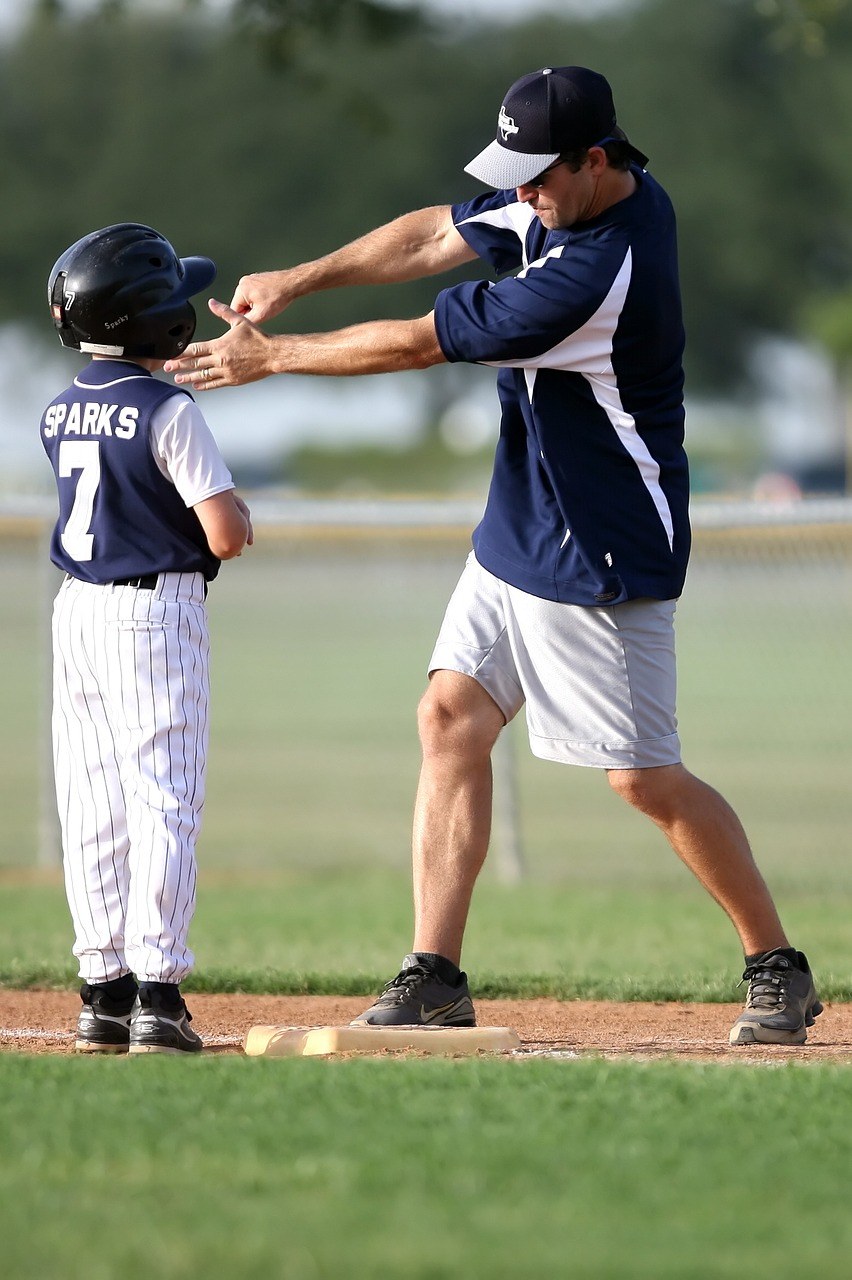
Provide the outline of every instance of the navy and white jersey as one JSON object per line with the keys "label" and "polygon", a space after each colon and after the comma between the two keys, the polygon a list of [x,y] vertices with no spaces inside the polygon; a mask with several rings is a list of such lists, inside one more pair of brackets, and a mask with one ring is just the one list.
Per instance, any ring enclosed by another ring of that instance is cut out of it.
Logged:
{"label": "navy and white jersey", "polygon": [[93,360],[46,409],[41,422],[41,438],[56,475],[60,512],[51,543],[51,559],[59,567],[84,582],[103,583],[161,572],[202,572],[208,581],[217,575],[221,561],[211,553],[200,522],[191,507],[206,498],[233,487],[233,481],[191,397],[181,389],[157,379],[139,365],[124,361]]}
{"label": "navy and white jersey", "polygon": [[681,594],[689,553],[688,468],[683,446],[683,337],[673,208],[667,194],[649,174],[635,168],[636,192],[597,217],[565,229],[549,231],[515,191],[491,192],[453,207],[454,224],[471,247],[500,273],[521,268],[517,274],[495,282],[466,282],[440,292],[435,309],[437,336],[446,359],[497,366],[502,419],[487,507],[473,538],[477,560],[498,578],[544,599],[594,606],[643,597],[670,599]]}

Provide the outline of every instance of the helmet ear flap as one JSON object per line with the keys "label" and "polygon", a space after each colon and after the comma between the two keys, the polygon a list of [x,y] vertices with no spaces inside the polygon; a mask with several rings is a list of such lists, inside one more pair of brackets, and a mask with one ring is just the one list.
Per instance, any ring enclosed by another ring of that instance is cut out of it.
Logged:
{"label": "helmet ear flap", "polygon": [[67,308],[73,305],[74,299],[74,293],[65,294],[65,282],[68,278],[68,271],[58,271],[55,279],[51,281],[50,298],[50,313],[59,336],[65,347],[74,347],[79,349],[79,341],[74,333],[73,326],[68,323]]}
{"label": "helmet ear flap", "polygon": [[52,283],[52,290],[49,300],[51,308],[51,312],[55,320],[61,322],[63,318],[64,294],[64,282],[67,277],[65,272],[58,272]]}

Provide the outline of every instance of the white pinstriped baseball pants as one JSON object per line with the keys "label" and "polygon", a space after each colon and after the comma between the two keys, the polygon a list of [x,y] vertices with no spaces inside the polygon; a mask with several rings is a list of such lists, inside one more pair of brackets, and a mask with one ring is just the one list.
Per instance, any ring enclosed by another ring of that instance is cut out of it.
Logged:
{"label": "white pinstriped baseball pants", "polygon": [[153,590],[111,585],[90,585],[68,577],[60,588],[53,609],[53,744],[56,791],[63,845],[65,886],[75,930],[74,952],[83,981],[102,983],[132,971],[139,980],[179,982],[194,963],[186,938],[195,907],[196,868],[195,851],[203,807],[208,735],[209,643],[203,575],[196,573],[163,573]]}

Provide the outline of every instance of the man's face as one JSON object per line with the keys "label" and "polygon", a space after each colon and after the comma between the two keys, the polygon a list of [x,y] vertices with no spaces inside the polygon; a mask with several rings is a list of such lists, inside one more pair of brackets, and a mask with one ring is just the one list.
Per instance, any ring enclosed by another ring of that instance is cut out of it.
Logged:
{"label": "man's face", "polygon": [[606,166],[605,156],[601,148],[592,148],[580,169],[574,172],[566,161],[558,160],[531,182],[517,188],[518,200],[530,205],[544,226],[551,230],[567,228],[596,214],[596,196],[600,174]]}

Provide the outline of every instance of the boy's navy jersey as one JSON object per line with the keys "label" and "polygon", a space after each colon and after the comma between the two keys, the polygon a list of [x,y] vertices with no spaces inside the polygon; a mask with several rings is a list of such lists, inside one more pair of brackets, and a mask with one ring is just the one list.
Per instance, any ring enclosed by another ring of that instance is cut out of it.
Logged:
{"label": "boy's navy jersey", "polygon": [[668,196],[650,174],[634,168],[637,191],[597,217],[565,229],[549,231],[514,191],[492,192],[452,208],[455,226],[471,246],[499,272],[522,267],[518,274],[496,282],[467,282],[440,292],[435,309],[437,335],[446,359],[497,366],[502,420],[487,508],[473,538],[477,560],[498,578],[541,598],[592,606],[641,597],[672,599],[682,591],[689,553],[688,468],[683,446],[683,340],[674,213]]}
{"label": "boy's navy jersey", "polygon": [[51,560],[72,576],[91,583],[103,583],[155,573],[201,571],[208,581],[217,575],[221,562],[211,553],[198,518],[159,469],[150,445],[150,421],[153,411],[168,397],[187,394],[170,384],[159,381],[138,365],[93,360],[75,379],[73,384],[50,403],[41,420],[41,438],[55,473],[61,511],[51,541]]}

